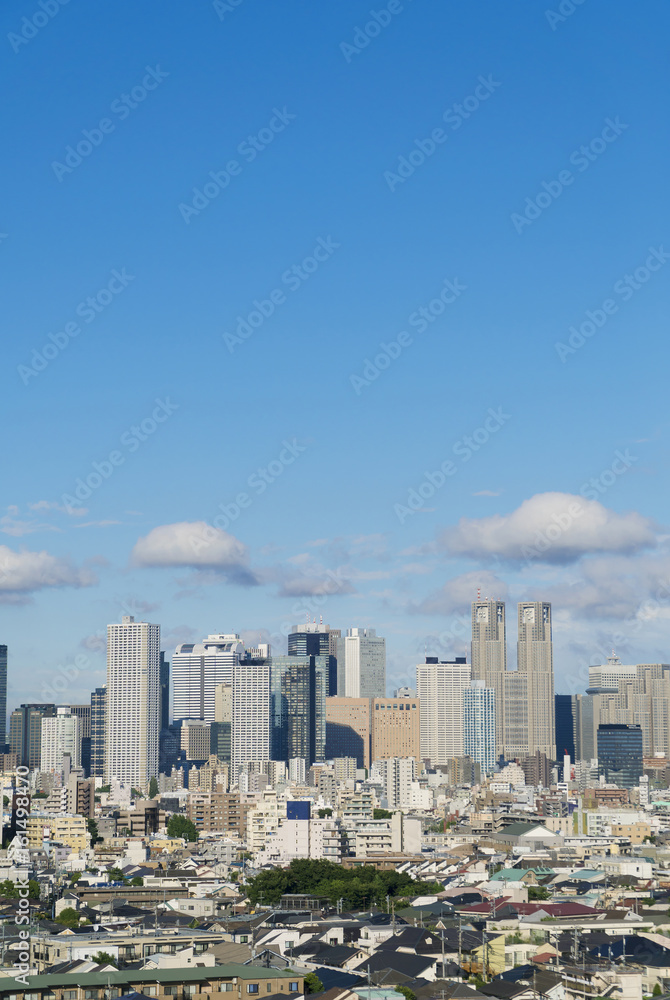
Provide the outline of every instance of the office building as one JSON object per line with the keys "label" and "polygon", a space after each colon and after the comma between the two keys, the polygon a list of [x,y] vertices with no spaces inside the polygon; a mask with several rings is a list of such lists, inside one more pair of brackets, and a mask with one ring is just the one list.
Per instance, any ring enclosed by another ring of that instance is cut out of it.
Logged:
{"label": "office building", "polygon": [[613,724],[598,725],[597,741],[599,774],[604,777],[606,783],[629,789],[637,787],[643,772],[643,743],[642,730],[639,725]]}
{"label": "office building", "polygon": [[637,675],[637,665],[624,665],[614,651],[604,664],[589,665],[589,688],[605,688],[618,689],[619,682],[623,680],[634,680]]}
{"label": "office building", "polygon": [[374,698],[372,702],[371,713],[371,761],[378,761],[395,757],[403,758],[412,757],[420,764],[421,756],[420,699],[380,699]]}
{"label": "office building", "polygon": [[338,685],[337,638],[340,634],[338,630],[331,631],[328,625],[307,622],[301,625],[296,625],[288,636],[288,656],[317,656],[327,658],[327,689],[326,696],[336,696]]}
{"label": "office building", "polygon": [[358,766],[368,768],[370,763],[370,699],[364,698],[328,697],[326,701],[326,759],[345,757],[355,758]]}
{"label": "office building", "polygon": [[420,756],[424,761],[429,760],[432,766],[442,764],[452,757],[462,756],[464,752],[463,696],[471,681],[471,667],[464,658],[441,662],[435,657],[426,657],[425,663],[416,666],[416,689],[421,708],[420,716],[421,738]]}
{"label": "office building", "polygon": [[528,729],[529,721],[528,698],[528,680],[527,675],[516,671],[506,671],[503,680],[503,697],[504,743],[503,750],[506,760],[514,760],[528,755]]}
{"label": "office building", "polygon": [[160,694],[159,683],[160,641],[160,625],[135,621],[133,616],[123,616],[121,623],[107,625],[107,687],[105,762],[107,780],[115,778],[127,785],[143,790],[150,778],[158,775]]}
{"label": "office building", "polygon": [[231,756],[232,695],[232,684],[219,684],[215,690],[215,719],[210,725],[211,738],[210,745],[210,753],[216,755],[220,761],[230,764]]}
{"label": "office building", "polygon": [[308,766],[325,760],[326,730],[326,696],[329,684],[330,655],[287,656],[273,656],[270,661],[271,697],[271,759],[285,761],[297,757],[305,758]]}
{"label": "office building", "polygon": [[559,760],[566,754],[574,764],[576,760],[575,735],[575,709],[576,695],[555,695],[556,750]]}
{"label": "office building", "polygon": [[90,777],[104,777],[105,771],[105,734],[106,712],[106,686],[96,688],[91,694],[90,731],[91,738],[90,761]]}
{"label": "office building", "polygon": [[505,741],[505,678],[507,667],[505,603],[491,598],[477,599],[472,605],[471,675],[473,680],[483,680],[487,688],[492,688],[495,693],[496,715],[496,756],[503,752]]}
{"label": "office building", "polygon": [[69,706],[59,706],[56,711],[56,716],[44,716],[41,721],[41,739],[40,770],[46,773],[63,774],[63,756],[69,755],[71,767],[77,768],[81,766],[81,745],[83,725],[80,716],[73,714]]}
{"label": "office building", "polygon": [[7,739],[7,682],[8,660],[8,647],[4,644],[0,644],[0,744],[4,750]]}
{"label": "office building", "polygon": [[377,635],[375,629],[367,628],[349,628],[341,644],[344,652],[344,697],[365,698],[385,697],[386,689],[386,652],[385,639]]}
{"label": "office building", "polygon": [[463,690],[463,753],[450,756],[466,756],[480,764],[482,770],[489,771],[495,767],[496,759],[495,692],[493,688],[488,688],[483,680],[474,680]]}
{"label": "office building", "polygon": [[12,712],[10,718],[10,752],[16,754],[21,765],[34,769],[39,769],[41,762],[41,725],[43,717],[50,717],[56,715],[56,707],[52,704],[24,704]]}
{"label": "office building", "polygon": [[170,663],[166,658],[166,652],[160,651],[159,674],[159,693],[160,700],[159,723],[159,731],[169,726],[170,722]]}
{"label": "office building", "polygon": [[528,730],[528,757],[540,751],[552,760],[556,760],[555,716],[551,603],[543,602],[523,602],[518,605],[518,633],[517,656],[518,672],[525,675],[527,680]]}
{"label": "office building", "polygon": [[180,729],[180,749],[184,752],[186,760],[206,761],[210,755],[210,743],[211,739],[210,724],[203,721],[190,719],[182,721]]}
{"label": "office building", "polygon": [[608,661],[608,667],[589,667],[590,681],[609,681],[610,687],[589,687],[588,693],[594,695],[594,711],[596,724],[616,724],[639,725],[642,731],[644,756],[649,758],[660,755],[670,756],[670,665],[661,663],[626,666],[611,661],[618,659],[613,656]]}
{"label": "office building", "polygon": [[241,769],[247,763],[257,761],[266,761],[271,759],[270,748],[270,664],[266,663],[239,663],[233,668],[232,689],[231,751],[231,784],[236,782]]}
{"label": "office building", "polygon": [[178,646],[173,654],[171,667],[173,691],[173,708],[172,715],[175,720],[190,718],[214,722],[214,703],[216,686],[223,683],[232,684],[234,668],[244,656],[245,648],[238,634],[212,634],[198,644],[189,643]]}

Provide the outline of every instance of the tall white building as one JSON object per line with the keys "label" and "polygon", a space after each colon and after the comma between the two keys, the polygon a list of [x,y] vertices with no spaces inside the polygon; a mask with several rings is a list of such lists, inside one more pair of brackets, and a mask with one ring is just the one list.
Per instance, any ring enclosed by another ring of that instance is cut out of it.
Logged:
{"label": "tall white building", "polygon": [[409,808],[413,803],[413,786],[417,776],[417,767],[416,760],[412,757],[395,757],[374,762],[371,771],[371,777],[382,781],[388,809]]}
{"label": "tall white building", "polygon": [[494,690],[496,705],[496,753],[502,752],[504,744],[505,677],[507,666],[505,603],[496,599],[478,599],[472,603],[472,634],[471,651],[472,679],[485,681],[486,686]]}
{"label": "tall white building", "polygon": [[270,665],[266,663],[240,663],[234,667],[232,677],[231,763],[231,781],[236,782],[242,766],[254,761],[270,761]]}
{"label": "tall white building", "polygon": [[377,636],[375,628],[350,628],[338,649],[344,648],[344,665],[345,697],[360,698],[386,697],[386,653],[385,638]]}
{"label": "tall white building", "polygon": [[41,721],[41,749],[40,770],[44,772],[63,774],[63,754],[70,754],[71,767],[81,767],[81,719],[76,715],[71,713],[70,707],[58,707],[56,716],[50,717],[43,717]]}
{"label": "tall white building", "polygon": [[463,744],[464,754],[481,765],[482,769],[490,770],[495,766],[496,756],[495,691],[487,686],[483,680],[473,680],[463,693],[463,725],[464,735]]}
{"label": "tall white building", "polygon": [[420,705],[420,755],[422,760],[430,760],[432,765],[445,764],[449,758],[464,756],[463,696],[471,681],[471,665],[463,658],[439,663],[436,657],[427,657],[425,663],[416,666],[417,694]]}
{"label": "tall white building", "polygon": [[143,789],[147,782],[158,774],[160,689],[159,678],[160,650],[160,625],[136,621],[133,616],[123,616],[121,624],[107,625],[107,700],[105,769],[107,781],[116,779],[127,785]]}
{"label": "tall white building", "polygon": [[618,688],[620,681],[637,679],[637,665],[622,665],[620,658],[613,652],[611,656],[607,658],[607,664],[589,665],[589,688]]}
{"label": "tall white building", "polygon": [[198,719],[210,722],[215,721],[215,688],[221,684],[232,684],[233,670],[245,653],[245,648],[238,634],[212,634],[198,644],[189,643],[178,646],[173,655],[171,668],[173,688],[173,719]]}

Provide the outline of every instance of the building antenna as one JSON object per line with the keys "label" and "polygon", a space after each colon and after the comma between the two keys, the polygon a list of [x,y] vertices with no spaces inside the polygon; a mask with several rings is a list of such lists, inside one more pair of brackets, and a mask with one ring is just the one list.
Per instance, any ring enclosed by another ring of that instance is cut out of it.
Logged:
{"label": "building antenna", "polygon": [[477,601],[479,602],[481,598],[481,587],[478,587],[477,590]]}

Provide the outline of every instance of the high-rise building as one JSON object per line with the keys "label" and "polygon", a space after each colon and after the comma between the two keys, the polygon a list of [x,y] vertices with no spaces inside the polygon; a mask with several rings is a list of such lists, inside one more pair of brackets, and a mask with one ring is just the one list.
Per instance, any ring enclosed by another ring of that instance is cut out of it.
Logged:
{"label": "high-rise building", "polygon": [[63,755],[70,755],[70,767],[81,767],[81,751],[82,729],[81,717],[72,713],[69,706],[59,706],[56,711],[56,715],[43,717],[41,723],[41,740],[40,771],[48,773],[63,774]]}
{"label": "high-rise building", "polygon": [[490,771],[496,764],[495,690],[486,686],[483,680],[473,680],[463,692],[463,753],[451,756],[467,756],[481,765],[482,770]]}
{"label": "high-rise building", "polygon": [[518,605],[518,672],[527,676],[528,727],[528,757],[540,751],[552,760],[556,760],[555,716],[551,603],[543,602],[523,602]]}
{"label": "high-rise building", "polygon": [[573,763],[576,761],[575,738],[575,711],[576,695],[560,695],[556,694],[555,699],[556,749],[559,760],[565,755],[568,755]]}
{"label": "high-rise building", "polygon": [[203,761],[208,760],[210,753],[210,745],[211,739],[210,724],[200,720],[183,720],[180,729],[180,749],[184,751],[186,760],[196,760]]}
{"label": "high-rise building", "polygon": [[426,657],[425,663],[416,666],[417,695],[421,705],[420,719],[421,735],[421,759],[430,761],[432,766],[443,764],[449,759],[464,754],[463,696],[471,681],[471,667],[464,658],[439,662],[436,657]]}
{"label": "high-rise building", "polygon": [[271,759],[270,748],[270,666],[269,662],[259,663],[242,662],[234,666],[232,681],[231,761],[231,784],[237,782],[240,771],[244,765],[254,761],[266,761]]}
{"label": "high-rise building", "polygon": [[624,665],[614,651],[613,651],[606,664],[589,665],[589,688],[618,688],[619,682],[623,680],[634,680],[637,675],[637,665]]}
{"label": "high-rise building", "polygon": [[643,773],[643,741],[642,730],[639,725],[613,724],[598,725],[597,740],[599,773],[605,778],[606,783],[616,785],[621,788],[633,788],[638,786],[639,780]]}
{"label": "high-rise building", "polygon": [[420,699],[396,699],[376,698],[372,700],[371,715],[371,758],[372,762],[395,757],[412,757],[420,764],[421,756]]}
{"label": "high-rise building", "polygon": [[80,765],[86,778],[90,777],[91,757],[91,708],[90,704],[85,704],[81,705],[69,705],[71,715],[76,715],[80,720]]}
{"label": "high-rise building", "polygon": [[617,724],[640,725],[642,732],[644,757],[653,757],[659,754],[670,755],[670,665],[661,663],[626,666],[611,661],[619,659],[613,656],[609,659],[607,668],[598,666],[589,668],[591,683],[599,680],[608,682],[608,687],[589,686],[588,693],[594,697],[595,724]]}
{"label": "high-rise building", "polygon": [[337,693],[338,681],[337,645],[338,630],[332,632],[328,625],[307,622],[293,627],[293,631],[288,636],[288,656],[311,656],[328,657],[327,684],[327,696],[333,696]]}
{"label": "high-rise building", "polygon": [[107,780],[115,778],[125,784],[143,789],[150,779],[158,775],[160,694],[159,681],[160,643],[160,625],[136,621],[133,616],[123,616],[121,623],[107,625],[107,696],[105,762]]}
{"label": "high-rise building", "polygon": [[8,646],[0,643],[0,745],[4,748],[7,738],[7,681],[8,659]]}
{"label": "high-rise building", "polygon": [[503,698],[504,742],[503,751],[505,756],[509,761],[528,756],[528,731],[529,719],[528,696],[528,678],[526,674],[515,671],[506,671],[503,680]]}
{"label": "high-rise building", "polygon": [[12,712],[10,718],[10,752],[17,754],[20,765],[39,770],[41,761],[41,723],[44,716],[50,717],[56,715],[56,708],[54,704],[24,704]]}
{"label": "high-rise building", "polygon": [[271,693],[271,759],[287,761],[292,758],[301,757],[307,761],[307,766],[325,760],[326,728],[326,696],[329,684],[330,656],[326,655],[305,655],[273,656],[270,661]]}
{"label": "high-rise building", "polygon": [[215,755],[223,762],[230,765],[231,755],[232,696],[232,684],[220,684],[215,688],[215,719],[210,725],[211,735],[210,752]]}
{"label": "high-rise building", "polygon": [[414,757],[407,757],[401,758],[395,757],[382,760],[376,765],[381,773],[384,783],[384,788],[388,809],[411,807],[412,802],[412,787],[417,775],[417,763]]}
{"label": "high-rise building", "polygon": [[377,636],[375,628],[349,628],[343,641],[345,665],[344,670],[345,696],[356,698],[384,698],[386,693],[386,655],[385,638]]}
{"label": "high-rise building", "polygon": [[496,715],[496,755],[502,754],[505,743],[505,677],[507,669],[506,625],[504,602],[488,598],[478,599],[472,605],[472,627],[471,658],[472,680],[484,680],[486,687],[493,689],[495,693]]}
{"label": "high-rise building", "polygon": [[160,705],[159,724],[159,731],[169,726],[170,722],[170,663],[166,658],[166,652],[160,651],[159,674]]}
{"label": "high-rise building", "polygon": [[91,736],[90,777],[104,777],[105,771],[105,732],[106,710],[106,685],[95,689],[91,694]]}
{"label": "high-rise building", "polygon": [[199,719],[210,722],[214,721],[214,702],[216,686],[222,683],[232,684],[234,668],[244,656],[245,648],[238,634],[212,634],[198,644],[189,643],[178,646],[172,658],[173,710],[172,715],[175,720],[188,718]]}
{"label": "high-rise building", "polygon": [[370,763],[370,699],[362,698],[328,697],[326,701],[326,759],[345,757],[351,757],[356,759],[358,767],[368,768]]}

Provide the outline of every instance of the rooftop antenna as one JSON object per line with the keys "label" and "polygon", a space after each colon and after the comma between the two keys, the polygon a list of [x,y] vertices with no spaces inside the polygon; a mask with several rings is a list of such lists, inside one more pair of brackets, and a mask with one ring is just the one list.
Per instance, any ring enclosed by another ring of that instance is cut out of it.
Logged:
{"label": "rooftop antenna", "polygon": [[477,601],[480,601],[481,597],[481,587],[478,587],[477,590]]}

